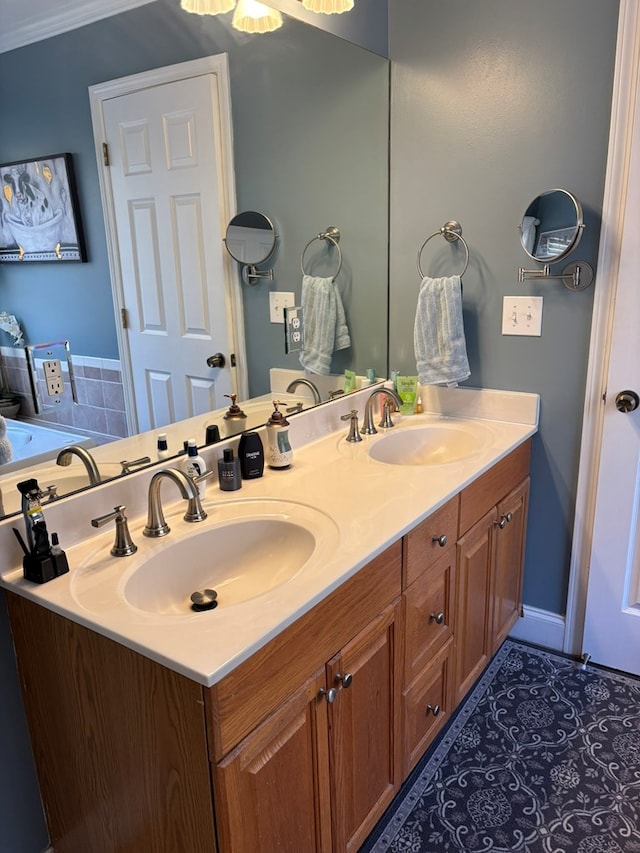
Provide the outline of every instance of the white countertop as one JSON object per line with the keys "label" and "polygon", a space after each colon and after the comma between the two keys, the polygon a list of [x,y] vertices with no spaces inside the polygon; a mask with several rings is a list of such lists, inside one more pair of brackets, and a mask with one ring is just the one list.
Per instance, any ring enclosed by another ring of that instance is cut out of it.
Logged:
{"label": "white countertop", "polygon": [[[393,430],[366,437],[360,444],[346,443],[347,426],[338,419],[355,404],[363,412],[365,391],[295,417],[290,432],[295,457],[291,469],[281,471],[266,470],[263,478],[244,482],[241,490],[229,493],[220,491],[215,477],[209,484],[203,503],[209,518],[196,525],[183,522],[184,501],[169,502],[176,490],[172,483],[163,488],[165,514],[172,528],[167,538],[151,540],[141,535],[146,519],[146,493],[151,471],[106,484],[45,509],[49,531],[58,530],[71,567],[69,573],[40,586],[22,578],[21,553],[9,527],[23,528],[21,519],[8,519],[0,524],[0,546],[10,557],[10,567],[0,573],[0,585],[127,646],[209,687],[312,607],[447,500],[537,431],[538,395],[459,389],[424,389],[423,402],[429,414],[401,418]],[[243,603],[226,605],[221,594],[219,606],[213,611],[159,614],[138,609],[125,602],[122,592],[127,579],[143,559],[185,537],[240,517],[297,517],[297,505],[304,505],[311,526],[316,525],[318,548],[299,573],[282,585]],[[436,465],[393,465],[371,460],[368,450],[387,435],[453,416],[465,420],[481,419],[486,446],[464,460]],[[108,553],[114,538],[113,527],[91,536],[90,518],[127,502],[130,529],[139,551],[134,557],[114,558]],[[221,454],[220,445],[208,450],[210,467]]]}

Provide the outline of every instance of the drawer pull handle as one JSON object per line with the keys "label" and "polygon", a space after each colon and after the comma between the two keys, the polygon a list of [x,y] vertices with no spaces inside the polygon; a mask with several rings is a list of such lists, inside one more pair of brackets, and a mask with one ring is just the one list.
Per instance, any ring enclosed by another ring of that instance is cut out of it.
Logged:
{"label": "drawer pull handle", "polygon": [[427,715],[430,711],[432,713],[434,717],[438,715],[440,713],[441,709],[439,705],[438,704],[434,705],[428,704],[426,707],[426,711]]}
{"label": "drawer pull handle", "polygon": [[339,673],[335,675],[335,683],[342,686],[345,689],[349,688],[352,682],[353,678],[352,673],[347,673],[343,675]]}
{"label": "drawer pull handle", "polygon": [[443,534],[439,536],[436,535],[432,536],[432,542],[437,544],[441,547],[445,547],[448,541],[447,536]]}
{"label": "drawer pull handle", "polygon": [[437,625],[442,625],[445,617],[443,611],[438,613],[431,613],[429,617],[429,621],[435,621]]}
{"label": "drawer pull handle", "polygon": [[335,700],[337,696],[337,691],[334,687],[327,690],[323,688],[321,688],[318,695],[319,698],[326,697],[327,704],[332,704]]}
{"label": "drawer pull handle", "polygon": [[495,526],[501,529],[505,528],[506,524],[511,522],[513,517],[512,512],[505,513],[507,514],[502,514],[499,520],[494,522]]}

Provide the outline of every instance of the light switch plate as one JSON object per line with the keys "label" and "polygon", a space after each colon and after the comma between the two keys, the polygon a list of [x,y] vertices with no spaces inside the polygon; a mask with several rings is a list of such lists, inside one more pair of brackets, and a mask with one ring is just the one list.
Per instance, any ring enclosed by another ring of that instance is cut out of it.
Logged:
{"label": "light switch plate", "polygon": [[293,307],[295,304],[295,294],[292,292],[272,291],[269,293],[270,313],[270,323],[284,323],[284,307]]}
{"label": "light switch plate", "polygon": [[503,300],[502,335],[529,336],[541,336],[542,330],[542,319],[543,297],[539,296],[505,296]]}

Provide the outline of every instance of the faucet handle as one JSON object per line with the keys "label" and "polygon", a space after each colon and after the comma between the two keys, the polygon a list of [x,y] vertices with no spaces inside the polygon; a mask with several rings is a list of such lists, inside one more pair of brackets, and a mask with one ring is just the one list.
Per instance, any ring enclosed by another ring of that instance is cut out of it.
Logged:
{"label": "faucet handle", "polygon": [[124,460],[120,462],[121,468],[121,474],[126,474],[130,473],[134,467],[138,467],[147,464],[151,462],[150,456],[145,456],[132,461]]}
{"label": "faucet handle", "polygon": [[137,551],[137,547],[133,542],[128,527],[127,519],[124,513],[126,506],[121,505],[114,507],[113,511],[97,518],[91,520],[92,526],[98,528],[103,526],[109,522],[115,519],[115,543],[110,552],[113,556],[118,557],[128,556],[133,554]]}
{"label": "faucet handle", "polygon": [[395,403],[392,398],[388,397],[384,400],[383,407],[383,412],[381,420],[378,425],[379,426],[384,429],[390,428],[394,426],[394,423],[391,417],[391,412],[395,410]]}
{"label": "faucet handle", "polygon": [[[198,489],[198,494],[188,499],[187,509],[183,518],[186,522],[193,523],[202,521],[207,518],[207,513],[202,506],[201,499]],[[214,469],[208,469],[198,476],[191,478],[197,484],[212,477],[214,473]]]}
{"label": "faucet handle", "polygon": [[363,440],[359,430],[358,419],[358,412],[356,409],[352,409],[350,413],[341,416],[341,420],[344,421],[350,420],[349,432],[346,438],[346,441],[351,442],[359,442]]}

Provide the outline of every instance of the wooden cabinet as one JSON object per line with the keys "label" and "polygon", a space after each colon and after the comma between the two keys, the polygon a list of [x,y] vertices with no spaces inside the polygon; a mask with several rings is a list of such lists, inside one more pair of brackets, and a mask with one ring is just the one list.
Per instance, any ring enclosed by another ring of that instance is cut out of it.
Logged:
{"label": "wooden cabinet", "polygon": [[258,851],[342,853],[359,849],[401,785],[519,617],[528,490],[529,446],[527,442],[482,475],[210,688],[203,687],[102,636],[15,595],[7,597],[32,742],[49,829],[56,853],[84,850],[108,853],[185,850],[191,853],[254,853]]}
{"label": "wooden cabinet", "polygon": [[458,527],[458,495],[405,536],[403,546],[403,590],[404,656],[402,702],[402,748],[404,777],[410,772],[435,736],[445,723],[452,708],[454,666],[455,576],[456,538]]}
{"label": "wooden cabinet", "polygon": [[529,486],[530,445],[527,441],[462,492],[460,507],[460,536],[457,545],[456,640],[456,675],[455,698],[456,704],[463,698],[489,662],[492,656],[509,632],[520,614],[525,533]]}
{"label": "wooden cabinet", "polygon": [[[207,693],[212,740],[226,745],[229,732],[244,729],[256,703],[239,700],[239,690],[248,682],[264,707],[274,696],[283,697],[262,722],[212,768],[220,846],[224,853],[253,853],[257,850],[290,851],[357,851],[399,789],[402,771],[398,740],[400,671],[399,607],[401,547],[398,542],[311,613],[274,640]],[[257,668],[262,674],[259,682],[242,680]],[[299,674],[302,669],[308,674],[302,683]]]}

